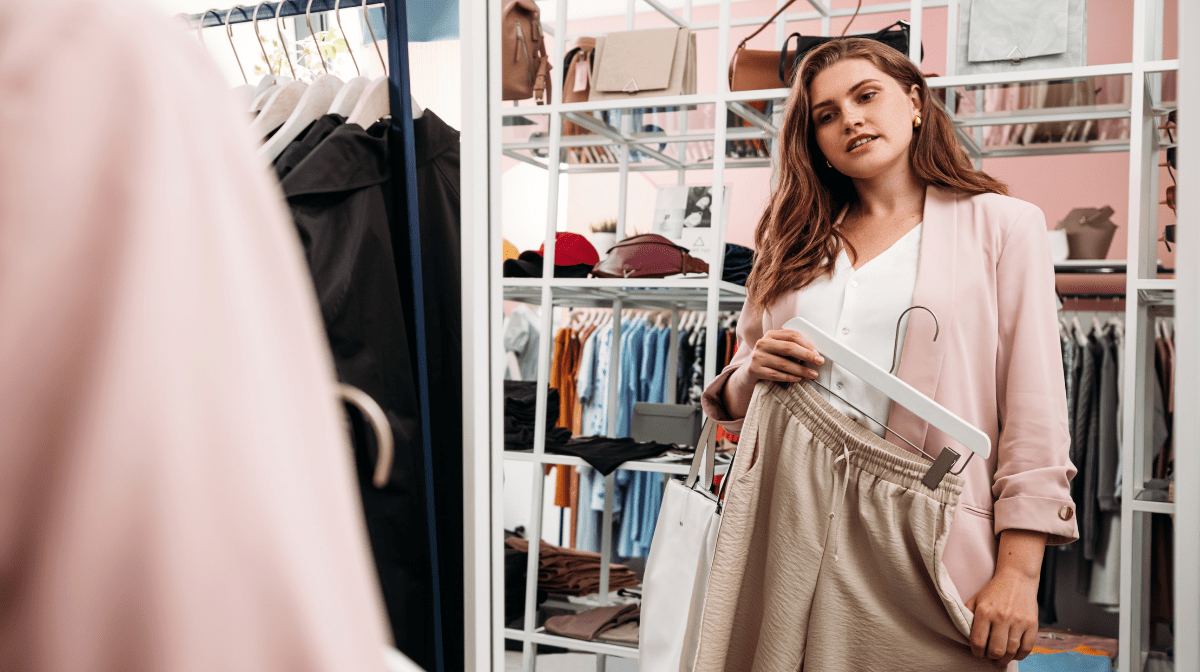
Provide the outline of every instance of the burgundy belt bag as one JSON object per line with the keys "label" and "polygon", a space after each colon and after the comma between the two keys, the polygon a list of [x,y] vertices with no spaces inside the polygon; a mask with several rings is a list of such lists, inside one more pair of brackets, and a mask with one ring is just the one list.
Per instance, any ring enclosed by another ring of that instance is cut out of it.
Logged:
{"label": "burgundy belt bag", "polygon": [[655,234],[643,234],[624,239],[608,250],[605,257],[592,269],[593,277],[618,278],[661,278],[682,273],[708,273],[709,267],[705,261],[690,256],[687,249],[674,243],[662,236]]}

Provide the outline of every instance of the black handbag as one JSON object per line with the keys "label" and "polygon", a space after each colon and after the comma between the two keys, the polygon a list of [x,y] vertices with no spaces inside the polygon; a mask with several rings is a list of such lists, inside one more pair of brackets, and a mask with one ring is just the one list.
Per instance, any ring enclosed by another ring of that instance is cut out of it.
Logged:
{"label": "black handbag", "polygon": [[[781,50],[778,66],[779,79],[791,87],[792,81],[788,75],[794,75],[798,71],[800,63],[806,54],[811,50],[830,41],[847,38],[840,37],[805,36],[797,32],[791,34],[785,42]],[[910,42],[909,22],[901,20],[872,34],[848,36],[875,40],[892,47],[907,56]],[[788,47],[794,37],[797,41],[797,46],[793,53],[793,60],[789,68],[788,59]],[[920,55],[923,61],[923,45]]]}

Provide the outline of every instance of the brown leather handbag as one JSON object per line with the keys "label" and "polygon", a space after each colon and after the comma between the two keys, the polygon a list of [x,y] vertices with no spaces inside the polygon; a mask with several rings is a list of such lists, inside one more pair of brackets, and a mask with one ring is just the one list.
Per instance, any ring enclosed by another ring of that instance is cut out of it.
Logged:
{"label": "brown leather handbag", "polygon": [[613,246],[592,270],[593,277],[616,278],[661,278],[682,273],[708,273],[709,267],[705,261],[690,256],[687,249],[672,242],[663,236],[655,234],[643,234],[626,238]]}
{"label": "brown leather handbag", "polygon": [[[568,51],[564,59],[564,79],[562,93],[564,103],[586,102],[589,96],[591,81],[591,71],[596,44],[596,39],[592,37],[579,37],[575,47]],[[568,149],[572,162],[585,163],[594,162],[593,148],[577,147]],[[590,131],[565,118],[562,122],[562,136],[591,135]]]}
{"label": "brown leather handbag", "polygon": [[537,104],[548,104],[550,96],[550,62],[546,51],[539,10],[533,0],[509,0],[502,10],[502,99],[519,101],[534,98]]}
{"label": "brown leather handbag", "polygon": [[[788,88],[792,73],[787,71],[787,83],[779,77],[780,53],[774,50],[751,50],[745,48],[746,43],[764,30],[783,12],[796,1],[790,0],[782,6],[762,25],[754,32],[739,43],[729,64],[729,83],[731,91],[738,91]],[[786,52],[785,61],[790,69],[795,60],[795,50]]]}

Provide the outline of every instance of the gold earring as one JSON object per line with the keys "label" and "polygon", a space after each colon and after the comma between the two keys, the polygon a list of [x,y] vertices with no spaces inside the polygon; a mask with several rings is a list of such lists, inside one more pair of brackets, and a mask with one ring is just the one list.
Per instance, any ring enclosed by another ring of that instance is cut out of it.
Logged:
{"label": "gold earring", "polygon": [[832,165],[831,164],[827,159],[826,162],[827,167],[832,169]]}
{"label": "gold earring", "polygon": [[921,116],[917,113],[914,117],[913,123],[913,127],[916,128],[920,127],[921,123],[922,123]]}

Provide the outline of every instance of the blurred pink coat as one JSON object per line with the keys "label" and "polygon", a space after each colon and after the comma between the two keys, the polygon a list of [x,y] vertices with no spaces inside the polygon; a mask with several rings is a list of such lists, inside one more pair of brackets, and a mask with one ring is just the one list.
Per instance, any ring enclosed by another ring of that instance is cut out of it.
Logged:
{"label": "blurred pink coat", "polygon": [[385,631],[328,350],[297,236],[244,123],[192,32],[136,3],[102,0],[5,0],[0,12],[0,670],[28,672],[315,672],[383,670]]}
{"label": "blurred pink coat", "polygon": [[[934,323],[923,311],[913,313],[908,323],[897,376],[987,434],[994,448],[989,459],[972,458],[964,474],[966,481],[944,554],[945,565],[964,602],[974,596],[994,575],[999,533],[1007,528],[1047,532],[1050,544],[1068,543],[1079,537],[1068,483],[1076,472],[1069,458],[1069,438],[1063,366],[1059,342],[1053,270],[1043,214],[1038,207],[1014,198],[992,194],[966,197],[930,186],[926,195],[917,280],[912,303],[932,309],[942,330],[934,342]],[[790,292],[756,320],[745,308],[738,325],[738,350],[731,363],[704,392],[704,412],[735,434],[743,421],[729,417],[720,394],[727,384],[734,398],[748,399],[755,386],[743,370],[759,337],[796,316],[797,292]],[[887,425],[933,456],[949,445],[965,457],[970,454],[965,448],[900,405],[893,404]],[[890,433],[887,438],[901,448],[912,450]]]}

